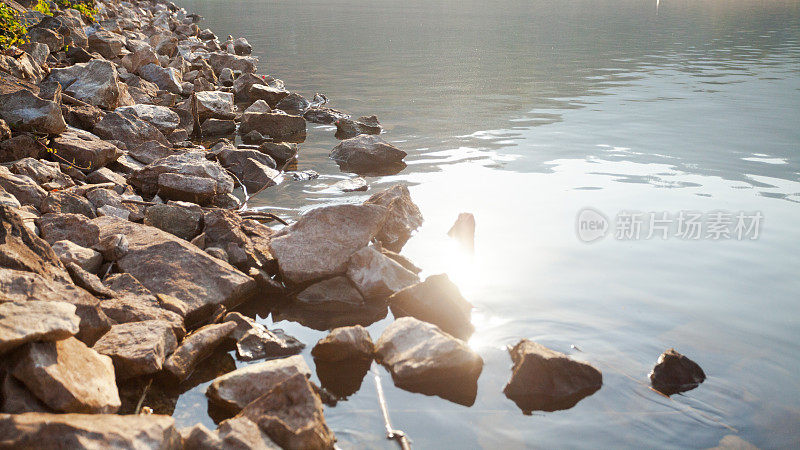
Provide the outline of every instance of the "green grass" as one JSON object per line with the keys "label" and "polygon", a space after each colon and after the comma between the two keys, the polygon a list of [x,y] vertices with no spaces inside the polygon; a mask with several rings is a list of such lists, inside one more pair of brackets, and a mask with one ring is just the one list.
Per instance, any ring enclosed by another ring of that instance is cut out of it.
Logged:
{"label": "green grass", "polygon": [[0,50],[4,50],[12,46],[20,44],[25,42],[25,37],[27,33],[27,29],[24,24],[20,20],[19,13],[4,3],[0,3]]}

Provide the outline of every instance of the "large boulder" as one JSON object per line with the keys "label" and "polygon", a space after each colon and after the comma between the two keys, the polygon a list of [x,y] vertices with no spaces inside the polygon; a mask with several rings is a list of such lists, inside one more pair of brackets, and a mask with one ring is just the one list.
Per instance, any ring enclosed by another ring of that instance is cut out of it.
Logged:
{"label": "large boulder", "polygon": [[157,160],[145,167],[132,173],[129,179],[130,183],[141,190],[146,195],[154,195],[162,191],[167,199],[192,201],[193,196],[203,197],[201,203],[209,201],[214,196],[232,193],[234,184],[233,180],[218,163],[208,160],[203,152],[191,151],[183,154],[173,155]]}
{"label": "large boulder", "polygon": [[335,328],[324,338],[319,341],[312,350],[312,355],[315,360],[334,362],[362,359],[371,360],[374,353],[374,345],[366,328],[356,324],[356,326]]}
{"label": "large boulder", "polygon": [[204,91],[195,93],[197,104],[197,113],[201,122],[209,118],[224,119],[232,119],[235,117],[234,108],[234,94],[228,92],[218,91]]}
{"label": "large boulder", "polygon": [[533,410],[555,411],[571,408],[582,399],[598,390],[602,385],[602,373],[589,364],[571,359],[567,355],[547,348],[537,343],[524,339],[508,350],[514,363],[512,376],[502,392],[528,414]]}
{"label": "large boulder", "polygon": [[118,159],[123,153],[120,149],[110,142],[101,139],[97,136],[89,132],[73,128],[54,139],[51,144],[53,148],[59,156],[73,163],[81,169],[87,171],[91,171],[96,170]]}
{"label": "large boulder", "polygon": [[58,82],[62,87],[64,92],[77,99],[98,107],[106,109],[112,109],[129,104],[130,99],[124,87],[119,82],[119,76],[115,64],[109,61],[98,59],[94,59],[87,63],[78,64],[62,69],[53,69],[48,79]]}
{"label": "large boulder", "polygon": [[129,252],[115,262],[122,272],[129,273],[154,294],[165,294],[176,298],[187,305],[187,324],[195,323],[202,319],[218,305],[233,307],[246,300],[254,293],[256,286],[255,280],[241,273],[228,264],[212,257],[188,242],[156,228],[105,216],[93,220],[100,228],[101,241],[107,235],[124,234],[129,242]]}
{"label": "large boulder", "polygon": [[417,205],[412,201],[409,190],[406,186],[398,184],[372,195],[364,204],[380,205],[388,209],[387,218],[376,237],[381,243],[383,247],[394,252],[399,252],[411,236],[414,231],[422,225],[423,217]]}
{"label": "large boulder", "polygon": [[140,119],[132,114],[108,113],[103,118],[95,127],[93,131],[101,138],[109,140],[118,140],[125,143],[126,147],[130,149],[134,148],[148,141],[156,141],[165,145],[170,145],[165,136],[154,126],[144,120]]}
{"label": "large boulder", "polygon": [[305,111],[310,107],[310,102],[300,94],[294,93],[290,93],[278,102],[275,106],[276,109],[279,109],[289,114],[303,116]]}
{"label": "large boulder", "polygon": [[331,152],[329,156],[344,169],[358,173],[370,173],[374,171],[396,171],[405,167],[403,160],[407,153],[388,143],[378,136],[363,134],[340,142]]}
{"label": "large boulder", "polygon": [[180,118],[177,113],[173,112],[170,108],[163,106],[143,104],[136,104],[134,105],[117,108],[116,112],[124,114],[131,114],[149,123],[157,128],[162,134],[167,135],[176,129],[180,123]]}
{"label": "large boulder", "polygon": [[377,300],[384,299],[403,289],[419,282],[417,275],[411,272],[392,259],[386,256],[374,247],[370,246],[363,248],[352,255],[348,263],[347,275],[365,298],[369,300]]}
{"label": "large boulder", "polygon": [[26,413],[28,414],[0,414],[0,448],[38,449],[53,448],[66,448],[103,449],[107,448],[128,449],[152,449],[175,450],[182,448],[181,437],[174,425],[174,418],[162,415],[73,414]]}
{"label": "large boulder", "polygon": [[674,348],[666,351],[659,356],[657,363],[649,375],[650,380],[654,388],[665,395],[671,395],[690,390],[695,388],[705,380],[706,376],[703,370],[698,364],[687,357],[679,353]]}
{"label": "large boulder", "polygon": [[462,340],[467,340],[474,330],[471,320],[472,305],[462,296],[458,288],[449,278],[446,274],[431,275],[423,282],[405,288],[395,293],[388,298],[388,302],[395,317],[403,317],[410,316],[438,326],[444,331]]}
{"label": "large boulder", "polygon": [[39,341],[54,341],[68,338],[78,333],[79,329],[80,319],[75,313],[76,307],[67,303],[39,301],[28,301],[24,302],[12,302],[0,303],[0,355],[28,342]]}
{"label": "large boulder", "polygon": [[311,371],[302,356],[297,355],[289,357],[271,360],[249,365],[226,374],[214,380],[206,391],[206,395],[213,404],[226,410],[231,414],[236,414],[253,401],[267,393],[280,383],[297,374],[301,374],[305,377],[310,377]]}
{"label": "large boulder", "polygon": [[[254,101],[262,100],[266,102],[271,108],[275,108],[281,101],[289,95],[289,91],[258,83],[253,83],[246,91],[248,95],[244,97]],[[244,92],[245,88],[241,88],[239,92]],[[234,89],[236,90],[237,85],[235,82]],[[244,83],[237,80],[238,83]]]}
{"label": "large boulder", "polygon": [[245,135],[253,131],[258,131],[261,135],[270,137],[275,141],[301,141],[305,139],[306,129],[306,123],[304,118],[300,116],[269,112],[270,113],[246,113],[242,115],[242,120],[239,131],[241,135]]}
{"label": "large boulder", "polygon": [[125,45],[125,37],[116,33],[104,30],[99,30],[88,36],[88,47],[89,51],[96,52],[105,58],[110,60],[120,56]]}
{"label": "large boulder", "polygon": [[297,284],[346,273],[348,260],[357,251],[366,246],[382,227],[385,220],[386,209],[377,205],[352,205],[346,204],[319,208],[309,211],[295,223],[275,234],[269,244],[270,251],[277,261],[282,275],[285,281]]}
{"label": "large boulder", "polygon": [[278,384],[267,393],[254,401],[242,410],[238,417],[245,417],[257,424],[260,428],[266,432],[272,440],[284,449],[299,450],[311,449],[315,450],[334,449],[335,436],[326,424],[323,413],[323,406],[318,394],[314,390],[307,378],[301,374],[296,374]]}
{"label": "large boulder", "polygon": [[455,338],[433,325],[410,317],[398,319],[387,327],[376,343],[376,359],[390,371],[395,385],[406,390],[432,395],[437,395],[460,404],[472,406],[477,394],[477,380],[482,370],[483,362],[482,358],[464,342]]}
{"label": "large boulder", "polygon": [[17,360],[10,372],[48,406],[59,412],[95,413],[115,413],[121,405],[115,379],[114,369],[111,358],[99,354],[77,339],[71,337],[57,342],[37,342],[27,344],[18,351]]}
{"label": "large boulder", "polygon": [[183,91],[181,86],[182,82],[180,74],[178,70],[172,67],[163,67],[157,64],[151,63],[140,67],[138,72],[140,77],[145,80],[155,84],[161,89],[174,94],[179,94]]}
{"label": "large boulder", "polygon": [[247,188],[249,192],[254,192],[266,186],[272,186],[276,184],[275,179],[281,174],[275,169],[276,163],[270,156],[255,150],[240,150],[233,148],[227,148],[217,154],[219,162],[226,168],[235,174],[239,180]]}
{"label": "large boulder", "polygon": [[194,370],[201,361],[211,355],[214,351],[237,327],[236,323],[232,322],[227,322],[219,324],[213,324],[207,325],[197,330],[187,337],[166,361],[163,367],[179,380],[186,379]]}
{"label": "large boulder", "polygon": [[57,102],[44,99],[25,89],[21,89],[10,93],[0,94],[0,117],[15,131],[29,131],[50,134],[59,134],[67,128],[60,108]]}
{"label": "large boulder", "polygon": [[102,337],[94,344],[93,349],[99,353],[110,357],[114,365],[117,379],[121,379],[156,373],[161,370],[166,357],[174,351],[177,345],[177,341],[170,325],[166,322],[154,320],[115,325]]}

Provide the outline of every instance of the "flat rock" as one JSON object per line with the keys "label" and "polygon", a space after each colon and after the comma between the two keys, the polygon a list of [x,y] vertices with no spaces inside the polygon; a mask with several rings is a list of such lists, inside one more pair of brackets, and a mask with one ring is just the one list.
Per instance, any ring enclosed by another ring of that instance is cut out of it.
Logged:
{"label": "flat rock", "polygon": [[162,415],[73,414],[26,413],[28,414],[0,414],[0,448],[40,449],[51,448],[74,448],[97,449],[115,448],[122,449],[153,449],[176,450],[182,447],[180,435],[174,426],[174,418]]}
{"label": "flat rock", "polygon": [[512,400],[528,415],[533,410],[553,411],[569,409],[585,397],[600,389],[602,385],[602,373],[589,364],[571,359],[567,355],[547,348],[537,343],[524,339],[508,349],[514,364],[511,378],[503,391],[508,398]]}
{"label": "flat rock", "polygon": [[93,349],[101,354],[111,357],[117,375],[117,379],[121,379],[156,373],[162,369],[165,358],[175,350],[177,345],[177,340],[169,324],[165,322],[153,320],[115,325],[102,337],[94,344]]}
{"label": "flat rock", "polygon": [[37,223],[41,231],[42,238],[50,244],[54,244],[59,241],[66,240],[85,248],[90,248],[99,243],[100,237],[100,228],[84,215],[67,213],[48,213],[39,218]]}
{"label": "flat rock", "polygon": [[103,140],[91,133],[81,130],[75,129],[71,129],[53,140],[52,146],[56,151],[59,156],[69,161],[74,161],[75,165],[84,170],[89,171],[98,169],[118,159],[123,153],[118,147],[111,143]]}
{"label": "flat rock", "polygon": [[283,166],[288,161],[296,156],[298,152],[298,144],[286,143],[264,142],[259,145],[259,151],[273,158],[279,166]]}
{"label": "flat rock", "polygon": [[430,275],[425,281],[400,290],[388,298],[389,305],[395,317],[403,317],[410,316],[435,325],[453,336],[466,341],[474,330],[471,320],[472,305],[462,296],[458,288],[449,278],[446,274]]}
{"label": "flat rock", "polygon": [[328,427],[324,419],[322,402],[304,374],[296,374],[276,385],[267,393],[254,401],[242,410],[238,417],[246,417],[255,423],[268,434],[271,439],[284,449],[334,449],[335,437],[333,433]]}
{"label": "flat rock", "polygon": [[319,341],[312,350],[311,354],[317,360],[335,362],[357,359],[362,359],[371,360],[374,353],[374,345],[366,328],[356,324],[356,326],[335,328],[324,338]]}
{"label": "flat rock", "polygon": [[149,123],[158,129],[162,134],[167,135],[176,129],[180,123],[180,118],[177,113],[173,112],[170,108],[164,106],[141,104],[121,107],[116,109],[116,112],[123,114],[131,114]]}
{"label": "flat rock", "polygon": [[333,187],[340,190],[344,192],[349,192],[364,191],[368,190],[368,186],[367,182],[364,178],[360,177],[354,177],[356,178],[341,180],[334,184]]}
{"label": "flat rock", "polygon": [[71,337],[57,342],[44,342],[28,343],[18,351],[18,359],[11,372],[17,379],[21,381],[40,399],[50,407],[60,412],[101,413],[112,413],[117,411],[121,404],[116,385],[114,369],[111,358],[99,354],[75,338]]}
{"label": "flat rock", "polygon": [[244,135],[254,130],[277,141],[300,141],[304,140],[306,132],[306,122],[301,116],[270,112],[271,113],[247,113],[243,114],[239,132]]}
{"label": "flat rock", "polygon": [[649,375],[650,380],[654,388],[665,395],[672,395],[676,393],[684,392],[695,388],[705,380],[706,376],[701,367],[695,362],[683,355],[673,349],[669,349],[660,355],[656,364]]}
{"label": "flat rock", "polygon": [[224,322],[226,323],[207,325],[202,327],[187,337],[167,360],[164,365],[164,368],[177,378],[182,380],[188,377],[195,368],[199,362],[211,355],[214,351],[227,336],[231,334],[236,327],[236,324],[232,322]]}
{"label": "flat rock", "polygon": [[383,247],[394,252],[399,252],[411,236],[414,231],[422,225],[423,217],[418,207],[412,200],[407,187],[399,184],[372,195],[364,204],[380,205],[388,209],[387,218],[376,237],[381,243]]}
{"label": "flat rock", "polygon": [[55,162],[40,160],[28,157],[15,162],[10,169],[15,174],[28,176],[39,184],[45,187],[46,190],[65,189],[75,185],[74,181],[68,176],[61,172],[59,164]]}
{"label": "flat rock", "polygon": [[43,99],[27,90],[23,89],[7,94],[0,94],[0,117],[15,131],[30,131],[49,134],[57,134],[62,132],[67,128],[59,106],[56,102]]}
{"label": "flat rock", "polygon": [[277,261],[284,280],[297,284],[345,273],[348,262],[353,253],[366,246],[379,231],[385,219],[386,209],[376,205],[354,205],[344,204],[313,209],[301,217],[297,222],[275,234],[269,244],[270,251]]}
{"label": "flat rock", "polygon": [[297,374],[301,374],[306,377],[310,377],[311,371],[302,356],[296,355],[285,358],[275,359],[249,365],[226,374],[214,380],[206,391],[206,396],[217,406],[222,407],[234,415],[246,406],[259,397],[267,393],[280,383]]}
{"label": "flat rock", "polygon": [[417,275],[409,271],[392,259],[384,255],[374,247],[368,246],[354,253],[349,260],[347,270],[347,276],[367,300],[375,300],[384,299],[401,290],[419,282]]}
{"label": "flat rock", "polygon": [[209,118],[224,119],[232,119],[235,117],[234,108],[234,94],[228,92],[218,91],[204,91],[195,93],[197,101],[197,112],[201,122]]}
{"label": "flat rock", "polygon": [[437,395],[460,404],[473,405],[477,392],[477,380],[482,370],[483,360],[466,343],[451,336],[434,325],[409,317],[398,319],[387,327],[376,343],[376,359],[391,372],[394,383],[400,388],[429,395]]}
{"label": "flat rock", "polygon": [[156,127],[145,121],[129,113],[122,114],[114,112],[105,115],[101,121],[97,123],[93,131],[101,138],[109,140],[117,140],[123,142],[128,149],[132,149],[137,147],[148,141],[155,141],[168,146],[169,142],[166,138]]}
{"label": "flat rock", "polygon": [[80,319],[75,313],[75,306],[67,303],[40,301],[28,301],[24,302],[12,302],[0,303],[0,355],[28,342],[41,341],[54,341],[68,338],[78,333],[79,329]]}
{"label": "flat rock", "polygon": [[103,261],[103,257],[101,253],[92,249],[80,246],[68,240],[61,240],[52,244],[52,248],[62,263],[75,263],[84,270],[91,273],[97,274]]}
{"label": "flat rock", "polygon": [[[160,159],[131,174],[128,181],[138,188],[146,195],[155,195],[166,184],[171,187],[181,196],[181,189],[187,189],[192,186],[189,182],[194,181],[197,186],[206,189],[211,189],[200,185],[200,181],[193,178],[202,178],[213,184],[213,191],[217,194],[227,194],[233,191],[234,181],[218,163],[205,159],[205,153],[197,151],[191,151],[186,153],[168,156]],[[177,179],[180,177],[168,177],[166,180],[162,178],[162,174],[173,174],[194,177],[190,179]],[[179,197],[174,200],[184,200]]]}

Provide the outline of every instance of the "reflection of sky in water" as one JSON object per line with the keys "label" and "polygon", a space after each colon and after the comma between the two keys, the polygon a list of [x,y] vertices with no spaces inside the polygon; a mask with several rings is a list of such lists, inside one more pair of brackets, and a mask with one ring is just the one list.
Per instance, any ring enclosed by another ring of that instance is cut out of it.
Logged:
{"label": "reflection of sky in water", "polygon": [[[427,221],[403,251],[429,275],[446,271],[476,308],[473,318],[477,330],[470,343],[486,361],[474,407],[469,408],[397,389],[381,370],[394,423],[423,448],[636,446],[710,447],[726,434],[736,434],[762,447],[786,446],[798,442],[800,346],[800,308],[797,304],[800,230],[800,5],[791,1],[661,1],[658,10],[647,1],[359,2],[259,2],[249,0],[229,2],[182,1],[183,5],[207,17],[207,25],[219,34],[246,34],[265,68],[305,95],[323,91],[336,107],[358,115],[376,113],[386,128],[385,138],[409,152],[408,168],[394,177],[368,177],[370,193],[341,194],[330,185],[346,177],[326,155],[336,143],[330,127],[310,126],[309,138],[301,147],[299,169],[320,171],[321,178],[305,182],[287,181],[264,192],[254,203],[290,216],[317,205],[360,200],[390,183],[407,182]],[[598,366],[604,373],[604,387],[571,410],[525,417],[501,393],[511,363],[503,347],[524,336]],[[766,219],[758,241],[605,240],[589,245],[577,241],[574,224],[576,212],[590,205],[612,218],[619,211],[761,211]],[[367,376],[359,392],[325,413],[343,448],[394,448],[382,439],[374,386]],[[660,352],[672,346],[699,362],[710,377],[700,388],[666,400],[646,388],[646,375]],[[473,212],[477,223],[475,255],[464,255],[445,235],[460,211]],[[284,321],[275,323],[310,345],[306,352],[324,333]],[[195,390],[180,398],[186,408],[203,398]],[[389,322],[390,318],[369,327],[375,339]],[[240,11],[252,11],[245,28]]]}

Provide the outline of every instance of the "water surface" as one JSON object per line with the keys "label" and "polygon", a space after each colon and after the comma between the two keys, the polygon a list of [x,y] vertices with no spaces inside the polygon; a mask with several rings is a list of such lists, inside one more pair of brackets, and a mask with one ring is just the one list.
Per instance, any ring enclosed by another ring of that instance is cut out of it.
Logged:
{"label": "water surface", "polygon": [[[343,0],[327,1],[181,0],[180,5],[207,18],[203,24],[223,38],[228,34],[248,37],[263,71],[284,80],[288,88],[310,97],[325,92],[334,107],[356,115],[377,114],[385,128],[384,137],[408,152],[409,167],[396,176],[368,177],[370,192],[344,195],[330,186],[347,176],[326,156],[337,142],[330,127],[311,126],[297,166],[323,174],[317,180],[284,183],[261,194],[256,203],[291,217],[318,205],[360,201],[391,183],[407,183],[426,219],[425,225],[402,251],[430,274],[447,272],[477,309],[472,317],[477,329],[470,343],[485,360],[476,402],[471,408],[395,388],[387,372],[380,368],[394,426],[405,431],[418,448],[498,448],[713,447],[725,435],[735,435],[765,449],[800,445],[800,307],[798,303],[800,255],[800,1],[549,1]],[[504,347],[526,337],[593,364],[603,371],[604,387],[569,410],[525,415],[501,393],[512,365]],[[586,245],[575,234],[576,214],[584,207],[593,207],[613,220],[620,211],[663,212],[760,212],[764,218],[758,239],[605,239]],[[358,392],[325,412],[342,448],[395,448],[384,439],[374,383],[368,375]],[[660,353],[671,346],[698,362],[709,377],[699,388],[667,399],[649,389],[646,376]],[[473,212],[477,222],[475,256],[464,255],[445,234],[459,212]],[[175,415],[182,425],[200,420],[209,425],[202,385],[180,397]],[[326,333],[261,313],[263,323],[284,329],[311,346]],[[369,327],[374,340],[391,321],[391,316]]]}

